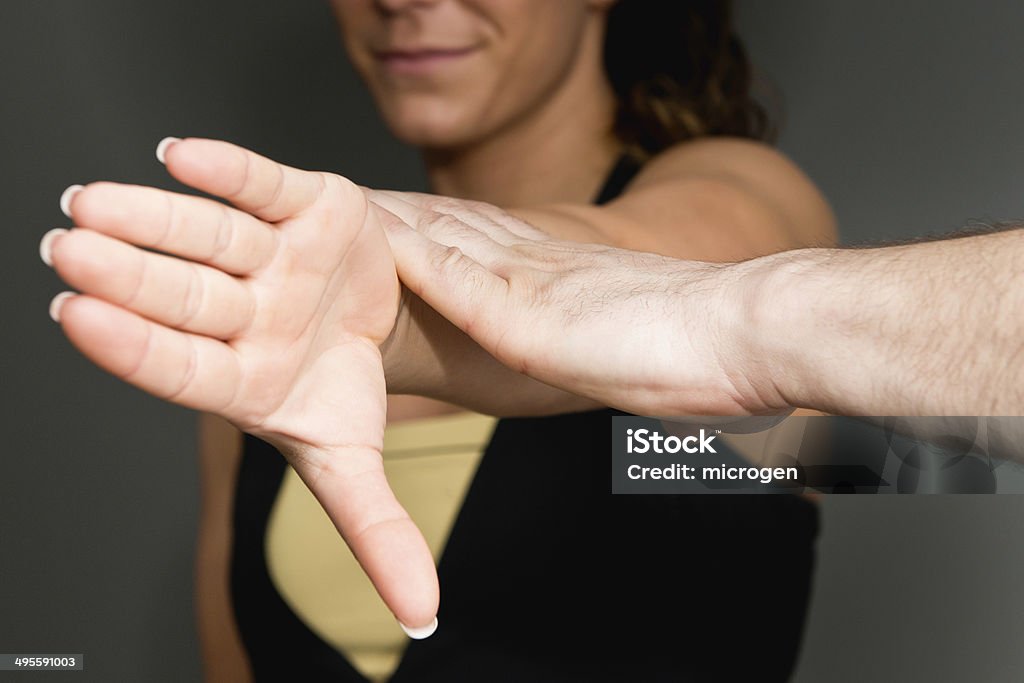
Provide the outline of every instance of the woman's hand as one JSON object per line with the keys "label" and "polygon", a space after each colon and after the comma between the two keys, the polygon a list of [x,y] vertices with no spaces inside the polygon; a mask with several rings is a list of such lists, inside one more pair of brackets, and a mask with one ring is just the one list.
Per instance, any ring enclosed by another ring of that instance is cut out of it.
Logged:
{"label": "woman's hand", "polygon": [[407,193],[370,192],[370,200],[389,210],[382,218],[403,284],[508,367],[555,386],[634,413],[669,416],[774,414],[791,410],[770,379],[771,373],[758,369],[766,361],[753,351],[757,322],[752,316],[766,270],[745,263],[725,265],[686,261],[598,245],[553,240],[516,217],[485,205]]}
{"label": "woman's hand", "polygon": [[280,449],[316,496],[401,624],[422,629],[434,623],[439,598],[433,559],[423,537],[393,495],[383,474],[381,452],[386,412],[386,391],[379,347],[392,331],[398,309],[399,285],[388,243],[372,208],[359,188],[340,176],[291,169],[224,142],[190,139],[160,145],[170,173],[184,184],[230,201],[237,209],[206,199],[141,187],[99,182],[64,194],[62,206],[78,227],[70,231],[49,233],[41,249],[61,277],[82,294],[57,296],[52,307],[70,341],[97,365],[129,383],[174,403],[223,416],[241,429],[266,440]]}

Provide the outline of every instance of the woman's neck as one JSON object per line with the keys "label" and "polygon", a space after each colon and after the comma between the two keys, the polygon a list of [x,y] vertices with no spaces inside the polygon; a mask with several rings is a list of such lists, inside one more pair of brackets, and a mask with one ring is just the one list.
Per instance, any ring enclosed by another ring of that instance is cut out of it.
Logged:
{"label": "woman's neck", "polygon": [[[588,70],[576,68],[554,94],[535,111],[482,141],[457,149],[425,150],[423,155],[432,191],[439,194],[488,202],[503,207],[518,207],[555,203],[586,203],[592,200],[603,179],[622,150],[611,129],[615,113],[615,97],[601,69],[596,66]],[[580,63],[599,65],[600,59],[583,54]],[[600,41],[595,38],[596,45],[585,46],[582,51],[599,50]]]}

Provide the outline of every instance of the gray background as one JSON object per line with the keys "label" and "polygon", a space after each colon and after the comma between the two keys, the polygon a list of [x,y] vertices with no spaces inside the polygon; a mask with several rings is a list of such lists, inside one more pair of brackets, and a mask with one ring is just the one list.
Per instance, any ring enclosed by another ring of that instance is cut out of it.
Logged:
{"label": "gray background", "polygon": [[[338,170],[366,184],[407,189],[423,187],[415,156],[388,140],[344,61],[324,1],[232,0],[143,3],[132,0],[5,0],[0,6],[0,200],[8,248],[0,250],[4,320],[2,421],[7,442],[0,471],[0,652],[84,652],[85,674],[33,674],[32,679],[191,681],[200,675],[189,593],[197,498],[192,416],[115,382],[79,356],[48,319],[45,308],[61,284],[36,256],[38,239],[49,228],[66,224],[56,205],[59,194],[69,183],[111,179],[174,187],[152,156],[155,143],[166,134],[228,137],[295,166]],[[845,241],[904,237],[957,228],[968,221],[1024,217],[1024,140],[1021,133],[1024,2],[985,2],[744,0],[740,23],[756,61],[786,97],[784,147],[822,187],[838,212]],[[814,602],[797,681],[1020,681],[1024,676],[1023,498],[1007,497],[827,499]],[[748,638],[741,621],[732,637]]]}

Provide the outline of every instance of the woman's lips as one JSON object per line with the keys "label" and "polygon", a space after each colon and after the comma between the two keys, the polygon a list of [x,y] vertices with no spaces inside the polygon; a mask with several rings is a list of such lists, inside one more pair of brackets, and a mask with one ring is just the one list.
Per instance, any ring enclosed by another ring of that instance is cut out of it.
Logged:
{"label": "woman's lips", "polygon": [[456,62],[476,51],[476,46],[464,48],[446,49],[431,48],[408,50],[390,50],[377,52],[375,56],[384,67],[395,74],[408,75],[422,75],[429,74]]}

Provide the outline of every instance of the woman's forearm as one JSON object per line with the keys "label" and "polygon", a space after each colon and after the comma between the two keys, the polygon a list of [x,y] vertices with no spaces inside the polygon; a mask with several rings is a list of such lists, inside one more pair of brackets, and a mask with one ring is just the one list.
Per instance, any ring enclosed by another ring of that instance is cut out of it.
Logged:
{"label": "woman's forearm", "polygon": [[543,415],[594,409],[602,406],[596,401],[553,387],[503,365],[466,334],[442,317],[419,298],[406,289],[401,296],[403,300],[393,333],[381,348],[389,393],[421,395],[454,404],[483,413],[502,417]]}

